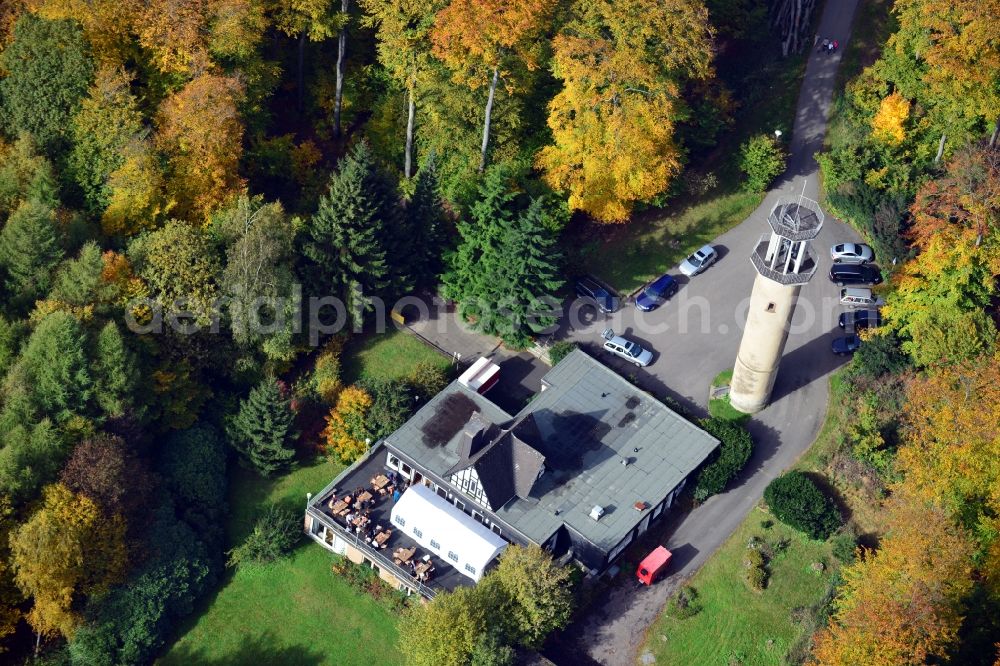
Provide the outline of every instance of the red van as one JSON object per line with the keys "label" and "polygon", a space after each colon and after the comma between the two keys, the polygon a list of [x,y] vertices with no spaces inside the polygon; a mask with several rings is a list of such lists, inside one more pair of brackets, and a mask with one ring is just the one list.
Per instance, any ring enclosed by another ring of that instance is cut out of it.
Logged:
{"label": "red van", "polygon": [[640,584],[651,585],[665,572],[672,557],[672,553],[663,546],[659,546],[643,559],[637,570],[637,576]]}

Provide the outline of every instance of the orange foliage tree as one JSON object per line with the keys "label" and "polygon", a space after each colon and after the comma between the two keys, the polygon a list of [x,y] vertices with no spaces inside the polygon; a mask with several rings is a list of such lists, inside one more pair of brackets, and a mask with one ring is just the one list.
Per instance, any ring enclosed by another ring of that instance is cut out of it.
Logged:
{"label": "orange foliage tree", "polygon": [[189,76],[196,75],[206,70],[210,63],[208,58],[206,0],[147,0],[143,11],[136,16],[136,26],[140,43],[151,55],[152,64],[163,74]]}
{"label": "orange foliage tree", "polygon": [[961,601],[972,587],[972,546],[965,532],[954,524],[945,512],[902,492],[889,503],[887,514],[887,532],[878,551],[866,551],[858,561],[843,570],[844,584],[839,588],[830,625],[817,634],[811,664],[825,666],[892,666],[925,664],[930,656],[943,656],[956,639],[961,622]]}
{"label": "orange foliage tree", "polygon": [[370,444],[370,433],[365,423],[373,398],[364,390],[356,386],[350,386],[341,390],[335,406],[328,416],[326,429],[323,434],[329,452],[345,463],[351,463],[366,453]]}
{"label": "orange foliage tree", "polygon": [[243,128],[237,106],[243,94],[243,86],[236,78],[204,73],[190,82],[178,92],[164,100],[158,113],[158,130],[155,140],[157,147],[167,155],[169,163],[168,187],[177,204],[175,211],[190,220],[207,222],[211,212],[243,186],[237,170],[242,151]]}

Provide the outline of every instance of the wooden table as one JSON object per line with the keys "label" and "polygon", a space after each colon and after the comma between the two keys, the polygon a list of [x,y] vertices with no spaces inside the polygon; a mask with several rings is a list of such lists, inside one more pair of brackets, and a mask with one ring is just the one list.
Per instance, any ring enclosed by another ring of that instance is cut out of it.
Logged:
{"label": "wooden table", "polygon": [[389,483],[388,477],[383,474],[375,476],[372,482],[373,488],[377,491],[382,491]]}
{"label": "wooden table", "polygon": [[331,512],[335,515],[342,515],[346,513],[350,505],[342,500],[338,500],[331,508]]}
{"label": "wooden table", "polygon": [[358,515],[352,520],[352,524],[357,527],[362,526],[371,520],[363,515]]}
{"label": "wooden table", "polygon": [[420,564],[416,565],[415,570],[415,574],[419,576],[420,575],[425,573],[429,571],[433,566],[431,562],[421,562]]}
{"label": "wooden table", "polygon": [[391,535],[391,531],[383,531],[376,535],[374,539],[378,547],[382,548],[389,539]]}
{"label": "wooden table", "polygon": [[402,564],[408,562],[414,555],[416,551],[416,547],[412,547],[408,549],[398,549],[394,554],[394,558],[398,563]]}
{"label": "wooden table", "polygon": [[358,495],[357,499],[358,505],[369,501],[373,499],[373,495],[368,491],[365,491]]}

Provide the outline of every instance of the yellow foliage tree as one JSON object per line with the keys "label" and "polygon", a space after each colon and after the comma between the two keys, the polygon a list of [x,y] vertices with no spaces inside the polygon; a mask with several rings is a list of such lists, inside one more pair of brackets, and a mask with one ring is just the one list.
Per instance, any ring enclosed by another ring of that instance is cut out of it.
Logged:
{"label": "yellow foliage tree", "polygon": [[14,581],[13,572],[10,564],[9,537],[15,526],[14,519],[14,510],[10,499],[5,496],[0,496],[0,654],[5,651],[4,639],[13,634],[16,630],[17,626],[23,615],[20,607],[23,602],[23,598]]}
{"label": "yellow foliage tree", "polygon": [[144,10],[136,15],[136,26],[140,44],[151,54],[153,65],[163,73],[170,75],[196,75],[205,71],[210,65],[207,41],[207,0],[147,0]]}
{"label": "yellow foliage tree", "polygon": [[553,70],[564,86],[550,104],[548,121],[555,142],[538,153],[537,163],[551,187],[569,194],[569,207],[585,211],[604,222],[626,221],[635,202],[647,200],[665,191],[671,180],[681,169],[680,152],[673,139],[675,121],[681,105],[678,82],[711,77],[711,31],[705,6],[697,0],[628,0],[613,3],[603,0],[577,5],[578,19],[553,40]]}
{"label": "yellow foliage tree", "polygon": [[124,538],[125,525],[120,516],[107,518],[90,498],[74,493],[61,484],[52,484],[43,490],[43,505],[11,535],[11,562],[17,585],[34,602],[27,618],[37,633],[43,636],[59,634],[71,638],[80,620],[74,604],[83,596],[99,592],[122,579],[127,562]]}
{"label": "yellow foliage tree", "polygon": [[235,78],[203,73],[178,92],[164,100],[158,113],[158,130],[154,143],[167,155],[169,162],[168,188],[177,202],[176,211],[190,221],[207,222],[212,211],[243,187],[243,183],[238,174],[238,166],[242,151],[243,128],[237,106],[244,93],[243,85]]}
{"label": "yellow foliage tree", "polygon": [[110,202],[102,215],[102,228],[106,234],[131,236],[145,229],[156,228],[167,216],[176,203],[167,195],[165,180],[157,158],[148,140],[135,138],[125,150],[123,163],[109,175]]}
{"label": "yellow foliage tree", "polygon": [[887,145],[897,145],[903,142],[905,135],[905,125],[910,113],[910,101],[904,98],[899,92],[895,91],[883,99],[876,114],[872,119],[873,137]]}
{"label": "yellow foliage tree", "polygon": [[349,386],[342,390],[333,409],[328,416],[326,429],[323,434],[328,450],[345,463],[351,463],[366,453],[370,444],[370,434],[365,423],[368,411],[372,404],[372,398],[367,392],[356,386]]}
{"label": "yellow foliage tree", "polygon": [[925,664],[930,656],[944,656],[957,637],[962,618],[959,612],[961,600],[972,588],[972,545],[965,532],[956,526],[945,512],[901,491],[889,504],[887,514],[888,531],[877,551],[866,551],[858,561],[842,570],[844,581],[835,600],[835,611],[830,625],[816,636],[812,664],[826,666],[892,666]]}
{"label": "yellow foliage tree", "polygon": [[132,31],[135,18],[141,14],[141,3],[137,0],[27,0],[30,7],[39,15],[48,19],[70,19],[80,22],[96,60],[102,64],[115,66],[123,64],[134,54]]}

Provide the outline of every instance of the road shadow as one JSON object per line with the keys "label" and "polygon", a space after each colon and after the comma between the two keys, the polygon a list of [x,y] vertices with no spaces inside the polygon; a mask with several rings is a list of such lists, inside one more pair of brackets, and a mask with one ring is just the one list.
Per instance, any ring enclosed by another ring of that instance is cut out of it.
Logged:
{"label": "road shadow", "polygon": [[[715,244],[713,246],[715,250],[718,255],[718,259],[712,265],[716,264],[724,259],[730,252],[729,248],[723,244]],[[710,266],[708,270],[711,270],[712,266]]]}
{"label": "road shadow", "polygon": [[838,368],[850,361],[850,356],[838,356],[831,351],[832,339],[842,334],[838,329],[836,332],[823,334],[787,353],[783,356],[770,400],[772,404],[819,379],[825,377]]}
{"label": "road shadow", "polygon": [[743,424],[753,438],[753,451],[747,463],[739,473],[728,485],[725,493],[729,493],[739,489],[758,472],[764,468],[767,462],[778,452],[782,444],[782,438],[780,432],[756,419],[751,418]]}

